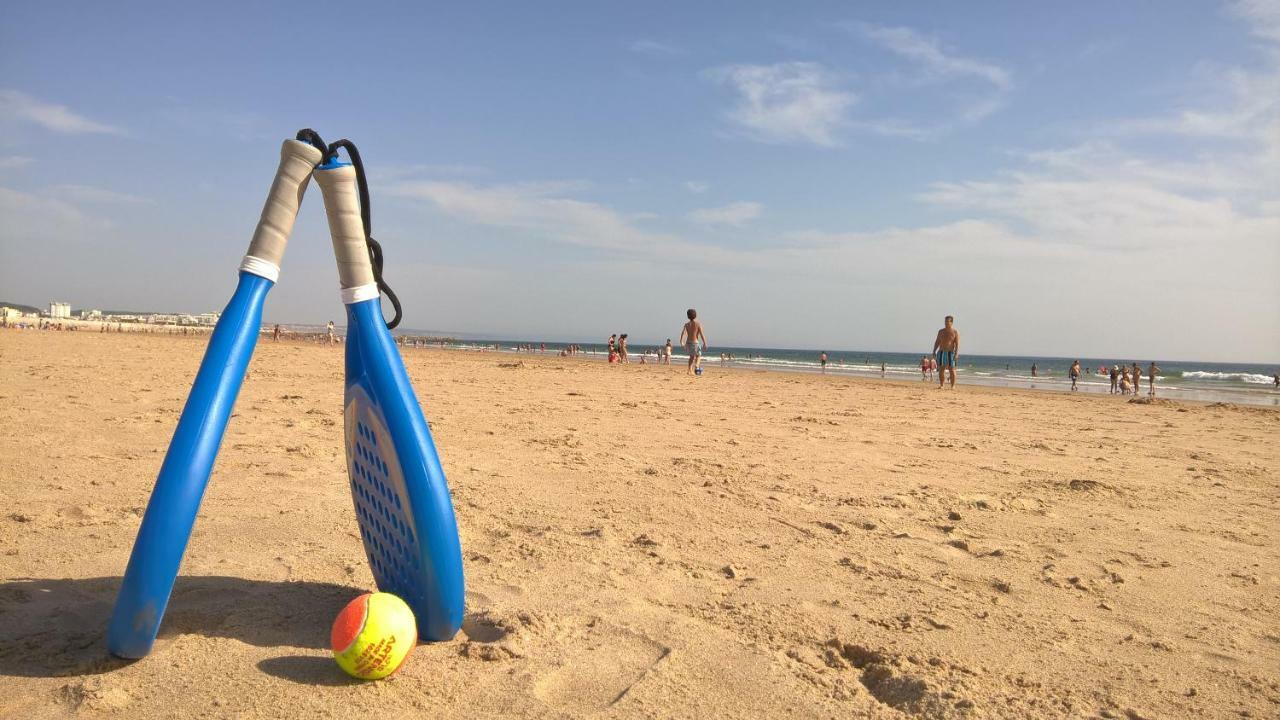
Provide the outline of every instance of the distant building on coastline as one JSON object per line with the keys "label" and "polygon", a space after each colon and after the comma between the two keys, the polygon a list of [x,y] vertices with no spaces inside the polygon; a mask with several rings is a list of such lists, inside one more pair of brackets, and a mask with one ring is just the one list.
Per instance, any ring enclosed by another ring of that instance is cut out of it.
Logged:
{"label": "distant building on coastline", "polygon": [[7,323],[34,322],[41,318],[54,321],[106,322],[116,324],[147,324],[167,326],[214,327],[220,318],[219,312],[208,312],[195,314],[173,313],[164,313],[142,314],[105,312],[100,309],[79,310],[73,316],[70,303],[52,300],[44,311],[32,306],[18,306],[0,305],[0,319]]}
{"label": "distant building on coastline", "polygon": [[196,315],[184,314],[153,314],[143,317],[142,321],[148,324],[161,325],[196,326],[215,326],[221,313],[210,312]]}
{"label": "distant building on coastline", "polygon": [[7,306],[0,306],[0,319],[8,323],[21,321],[27,314],[23,311],[19,309]]}

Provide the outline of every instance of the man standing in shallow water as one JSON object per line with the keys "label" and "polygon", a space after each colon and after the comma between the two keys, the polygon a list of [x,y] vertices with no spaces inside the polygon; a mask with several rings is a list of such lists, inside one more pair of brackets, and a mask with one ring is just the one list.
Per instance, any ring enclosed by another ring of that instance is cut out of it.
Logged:
{"label": "man standing in shallow water", "polygon": [[947,315],[944,321],[946,326],[939,330],[934,343],[933,351],[938,363],[939,388],[944,387],[946,375],[949,371],[951,388],[954,389],[955,381],[955,364],[958,358],[959,342],[958,332],[953,326],[953,316]]}

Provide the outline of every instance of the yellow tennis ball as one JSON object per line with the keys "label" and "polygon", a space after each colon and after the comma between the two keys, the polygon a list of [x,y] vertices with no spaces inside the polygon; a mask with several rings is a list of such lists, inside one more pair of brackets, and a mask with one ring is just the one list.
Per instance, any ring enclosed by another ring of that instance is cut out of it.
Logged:
{"label": "yellow tennis ball", "polygon": [[414,613],[402,599],[393,594],[378,592],[361,595],[349,603],[337,616],[331,629],[331,645],[337,664],[351,676],[366,680],[382,679],[395,672],[417,644],[418,635]]}

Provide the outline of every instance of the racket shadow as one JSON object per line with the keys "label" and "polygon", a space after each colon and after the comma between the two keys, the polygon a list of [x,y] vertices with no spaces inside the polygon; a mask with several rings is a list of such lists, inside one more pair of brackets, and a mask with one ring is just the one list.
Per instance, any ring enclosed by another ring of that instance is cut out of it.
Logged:
{"label": "racket shadow", "polygon": [[[262,647],[327,649],[331,619],[354,597],[367,589],[322,582],[271,581],[219,576],[179,576],[158,640],[159,650],[175,636],[186,634],[231,638]],[[107,673],[131,663],[107,654],[104,630],[122,579],[118,576],[76,579],[23,579],[0,582],[0,676],[57,677]],[[262,668],[266,671],[276,670],[304,682],[315,682],[310,664],[300,668],[296,666]]]}

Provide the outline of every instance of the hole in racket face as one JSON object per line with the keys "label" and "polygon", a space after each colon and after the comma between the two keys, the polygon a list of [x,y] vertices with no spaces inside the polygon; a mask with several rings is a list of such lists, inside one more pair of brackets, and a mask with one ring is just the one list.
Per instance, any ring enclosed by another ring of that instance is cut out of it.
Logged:
{"label": "hole in racket face", "polygon": [[412,514],[399,460],[382,415],[368,400],[359,386],[350,388],[345,415],[348,465],[356,516],[373,576],[380,590],[398,595],[416,610],[425,599],[423,589],[426,585],[420,541]]}

